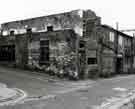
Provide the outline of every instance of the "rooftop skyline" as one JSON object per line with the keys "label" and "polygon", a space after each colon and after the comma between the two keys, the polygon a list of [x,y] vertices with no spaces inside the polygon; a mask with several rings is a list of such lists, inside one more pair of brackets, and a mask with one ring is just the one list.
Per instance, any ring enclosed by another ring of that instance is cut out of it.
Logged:
{"label": "rooftop skyline", "polygon": [[127,0],[121,1],[123,0],[101,0],[103,1],[96,0],[92,1],[88,0],[67,0],[69,1],[59,0],[55,1],[51,0],[28,0],[3,0],[5,1],[1,1],[0,10],[0,24],[7,22],[24,19],[36,17],[49,15],[54,14],[61,13],[73,10],[80,9],[90,9],[95,12],[97,16],[100,16],[102,20],[102,24],[106,24],[116,28],[116,22],[119,22],[119,29],[135,29],[135,23],[134,18],[135,20],[135,14],[133,13],[135,9],[134,2],[134,0]]}

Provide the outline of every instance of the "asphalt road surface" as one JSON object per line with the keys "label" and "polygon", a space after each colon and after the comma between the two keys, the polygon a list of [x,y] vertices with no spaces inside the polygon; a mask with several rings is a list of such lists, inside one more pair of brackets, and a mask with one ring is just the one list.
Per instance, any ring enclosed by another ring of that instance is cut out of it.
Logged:
{"label": "asphalt road surface", "polygon": [[18,103],[14,105],[2,106],[0,109],[90,109],[95,106],[99,106],[104,103],[107,99],[117,96],[117,97],[123,93],[123,91],[127,90],[131,90],[135,88],[135,75],[127,75],[119,76],[107,79],[99,79],[94,81],[90,80],[80,81],[73,81],[61,80],[57,78],[53,78],[45,74],[39,74],[39,73],[20,70],[8,68],[0,67],[0,83],[3,83],[12,88],[17,88],[21,89],[27,93],[28,97]]}

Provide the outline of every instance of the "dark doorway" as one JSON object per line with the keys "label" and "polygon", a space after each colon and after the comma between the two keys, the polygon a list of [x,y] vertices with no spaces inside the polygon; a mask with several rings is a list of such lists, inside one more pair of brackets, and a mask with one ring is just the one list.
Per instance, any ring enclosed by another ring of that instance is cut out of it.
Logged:
{"label": "dark doorway", "polygon": [[40,65],[44,65],[49,64],[49,40],[41,40],[40,43]]}
{"label": "dark doorway", "polygon": [[79,53],[79,69],[80,69],[79,73],[79,77],[80,79],[84,79],[84,78],[85,74],[84,76],[85,72],[85,68],[86,60],[86,55],[84,50],[80,50]]}
{"label": "dark doorway", "polygon": [[116,70],[117,72],[115,73],[119,73],[119,74],[123,72],[123,60],[120,56],[119,58],[118,56],[116,66]]}
{"label": "dark doorway", "polygon": [[5,46],[0,46],[0,61],[6,61],[11,62],[15,61],[15,45],[3,45]]}

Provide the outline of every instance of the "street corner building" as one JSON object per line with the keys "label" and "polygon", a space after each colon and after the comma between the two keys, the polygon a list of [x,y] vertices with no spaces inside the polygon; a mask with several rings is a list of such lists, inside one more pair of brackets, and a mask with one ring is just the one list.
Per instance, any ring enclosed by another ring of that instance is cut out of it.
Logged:
{"label": "street corner building", "polygon": [[56,73],[62,73],[60,72],[67,73],[76,72],[79,78],[83,78],[103,76],[108,76],[120,73],[125,73],[134,72],[135,63],[134,62],[134,38],[115,29],[109,26],[101,24],[101,18],[96,15],[93,11],[89,10],[73,10],[73,11],[57,14],[51,15],[22,20],[5,23],[1,24],[0,49],[0,63],[7,65],[14,65],[25,68],[26,67],[31,68],[35,68],[46,71],[51,69]]}

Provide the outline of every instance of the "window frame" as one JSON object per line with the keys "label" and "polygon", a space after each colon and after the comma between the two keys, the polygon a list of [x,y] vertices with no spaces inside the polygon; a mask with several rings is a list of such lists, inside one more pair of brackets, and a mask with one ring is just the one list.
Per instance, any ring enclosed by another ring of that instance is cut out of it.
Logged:
{"label": "window frame", "polygon": [[115,38],[115,33],[111,31],[109,33],[109,40],[110,42],[114,42]]}
{"label": "window frame", "polygon": [[[87,57],[87,65],[97,65],[98,64],[97,57]],[[89,61],[89,59],[94,59],[91,61]]]}

